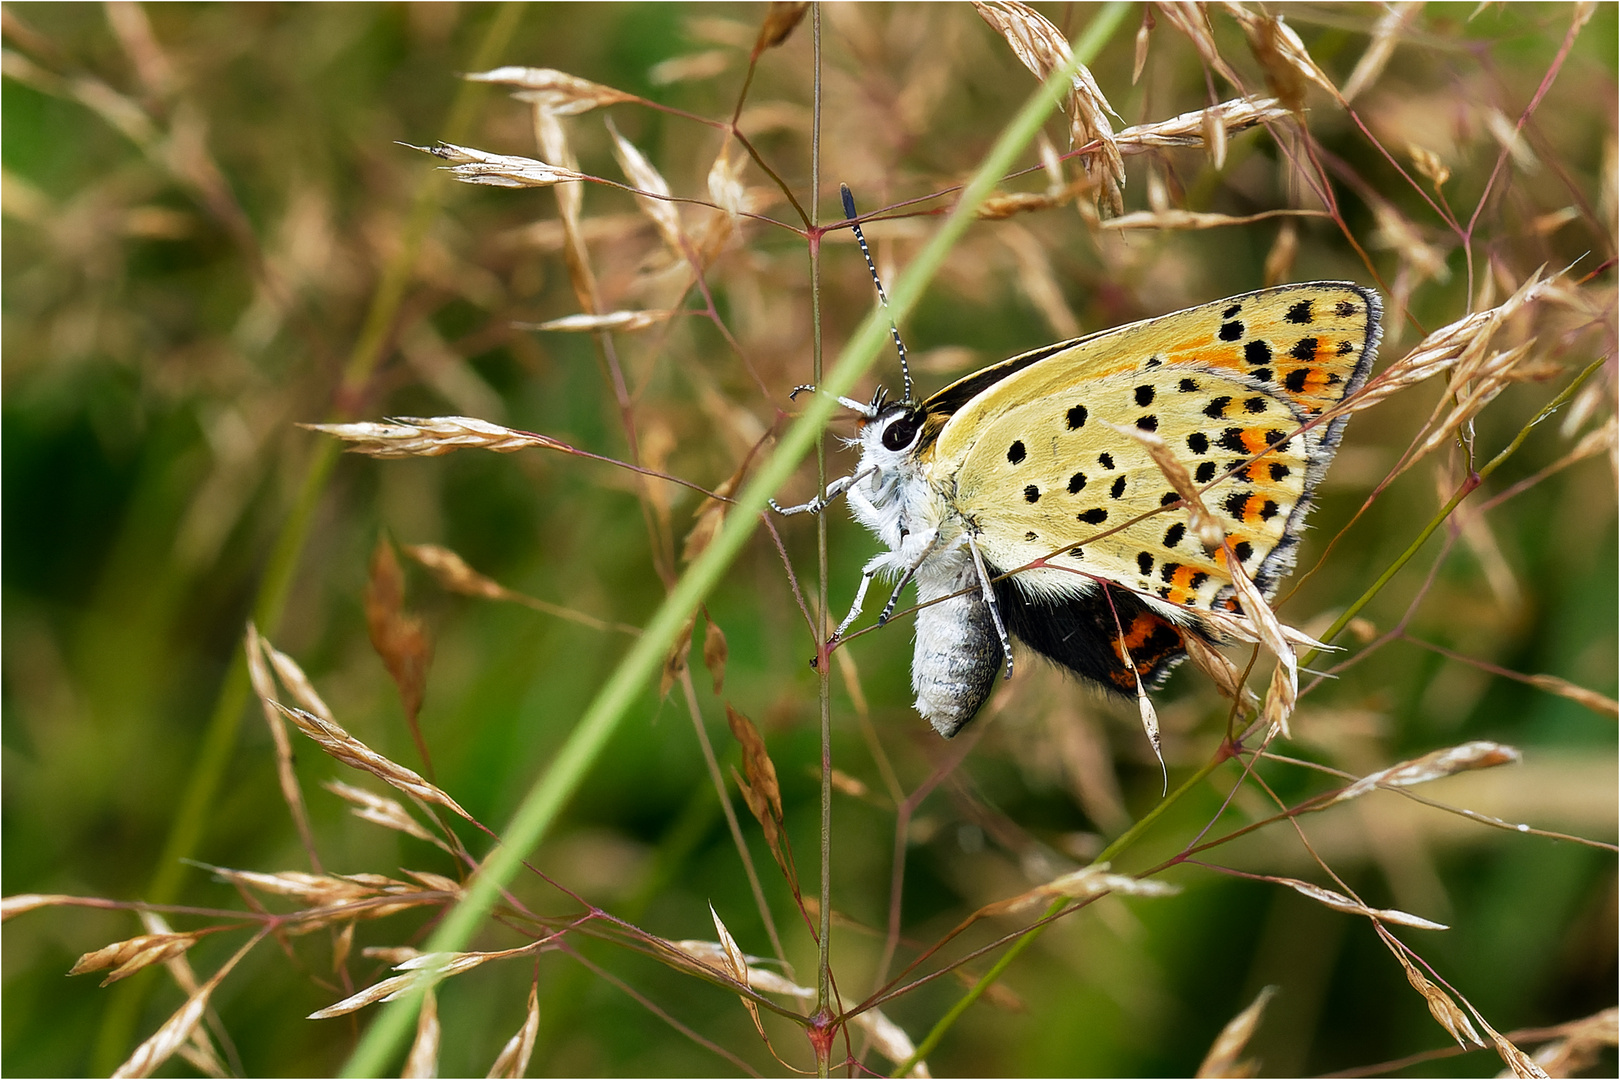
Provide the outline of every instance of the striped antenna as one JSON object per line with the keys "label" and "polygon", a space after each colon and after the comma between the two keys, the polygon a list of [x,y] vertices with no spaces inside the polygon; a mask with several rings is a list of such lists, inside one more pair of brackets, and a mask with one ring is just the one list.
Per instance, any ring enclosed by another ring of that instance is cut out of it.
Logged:
{"label": "striped antenna", "polygon": [[[888,300],[860,225],[852,192],[847,184],[841,184],[841,193],[843,206],[870,272],[882,306],[887,311],[889,307]],[[904,393],[901,404],[912,405],[912,383],[906,350],[898,330],[891,316],[891,333],[897,351],[902,372]]]}

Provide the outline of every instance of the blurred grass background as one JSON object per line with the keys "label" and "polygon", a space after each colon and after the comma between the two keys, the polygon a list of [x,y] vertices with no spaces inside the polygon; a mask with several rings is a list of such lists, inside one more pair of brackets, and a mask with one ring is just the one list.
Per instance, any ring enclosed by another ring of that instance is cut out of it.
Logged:
{"label": "blurred grass background", "polygon": [[[373,377],[340,397],[341,373],[433,162],[395,143],[434,140],[494,19],[513,19],[495,63],[554,67],[713,119],[730,116],[763,8],[738,5],[18,6],[5,7],[3,309],[4,891],[146,897],[266,565],[320,442],[297,421],[466,413],[625,457],[624,436],[590,338],[512,329],[574,312],[552,194],[443,187]],[[1252,1048],[1268,1075],[1345,1069],[1444,1045],[1445,1037],[1366,925],[1275,887],[1182,868],[1176,899],[1098,904],[1051,931],[1007,975],[1008,997],[975,1007],[930,1061],[938,1074],[1186,1074],[1263,984],[1282,987]],[[347,728],[401,763],[418,764],[395,691],[368,640],[362,597],[376,539],[445,544],[503,585],[610,620],[639,624],[663,596],[633,484],[608,466],[536,452],[385,462],[344,458],[323,490],[273,642],[302,662]],[[1503,1031],[1575,1019],[1614,1003],[1616,891],[1612,853],[1486,829],[1385,796],[1306,823],[1318,851],[1364,898],[1452,923],[1446,934],[1404,935]],[[972,754],[915,812],[906,864],[903,961],[976,908],[1059,874],[1158,803],[1160,780],[1133,713],[1030,662],[987,708]],[[1583,428],[1543,423],[1481,494],[1488,498],[1553,462],[1613,415],[1616,6],[1602,4],[1579,36],[1481,213],[1475,256],[1511,290],[1541,263],[1574,269],[1599,316],[1538,321],[1548,378],[1509,388],[1477,422],[1478,445],[1493,454],[1587,362],[1609,355]],[[1260,286],[1278,222],[1197,232],[1097,230],[1070,206],[976,226],[906,331],[926,393],[960,372],[1073,332],[1093,330]],[[1381,632],[1411,613],[1411,635],[1511,671],[1554,675],[1612,698],[1616,691],[1615,480],[1607,453],[1563,469],[1461,528],[1428,584],[1438,539],[1366,612]],[[1616,808],[1615,723],[1575,702],[1396,641],[1303,701],[1293,751],[1359,774],[1464,739],[1493,738],[1525,749],[1525,764],[1435,785],[1436,798],[1612,843]],[[1034,86],[1002,41],[966,6],[852,6],[824,9],[823,208],[842,179],[869,210],[956,183]],[[769,950],[678,694],[646,697],[536,860],[550,875],[615,913],[667,938],[710,937],[710,902],[750,953]],[[708,284],[768,398],[712,325],[697,317],[621,340],[644,460],[711,488],[731,473],[809,372],[809,271],[802,237],[754,223],[714,266]],[[440,785],[497,828],[623,652],[625,638],[519,608],[447,595],[413,570],[408,602],[427,619],[436,647],[422,719]],[[1562,5],[1430,5],[1412,14],[1389,67],[1356,110],[1404,166],[1409,142],[1437,152],[1453,172],[1445,193],[1466,221],[1502,150],[1491,113],[1517,120],[1558,55],[1575,9]],[[2,1067],[17,1076],[108,1072],[181,1001],[172,983],[134,978],[106,989],[64,975],[79,954],[139,931],[129,915],[56,909],[6,927]],[[813,893],[818,809],[814,651],[774,549],[761,534],[708,606],[731,646],[723,697],[760,724],[776,761],[800,873]],[[1468,274],[1456,240],[1340,109],[1316,94],[1308,126],[1333,161],[1343,215],[1382,279],[1410,286],[1410,322],[1390,310],[1386,359],[1468,310]],[[731,1066],[565,956],[542,957],[536,1074],[705,1074]],[[842,681],[834,680],[835,765],[867,788],[834,804],[834,960],[847,1001],[868,992],[887,916],[895,810]],[[334,1000],[324,935],[296,940],[297,962],[263,946],[214,998],[246,1074],[327,1074],[346,1057],[357,1027],[302,1018]],[[256,871],[304,867],[256,709],[246,710],[194,858]],[[1175,205],[1239,215],[1304,202],[1277,145],[1261,131],[1235,137],[1219,173],[1198,149],[1130,159],[1127,210],[1144,210],[1155,169]],[[1316,629],[1363,591],[1435,512],[1440,456],[1385,490],[1283,613]],[[1428,385],[1358,417],[1324,489],[1301,566],[1311,567],[1404,448],[1442,390]],[[808,197],[811,57],[809,21],[761,62],[740,125],[803,202]],[[678,274],[629,195],[591,185],[584,198],[592,256],[609,308],[656,307]],[[898,625],[850,647],[877,732],[907,793],[950,754],[909,708],[910,631]],[[1111,42],[1093,73],[1125,123],[1162,119],[1209,103],[1198,53],[1161,18],[1134,88],[1130,34]],[[762,1071],[777,1071],[733,997],[608,945],[584,941],[583,955]],[[443,1075],[482,1072],[521,1020],[528,967],[465,975],[442,990]],[[338,872],[453,871],[436,852],[352,819],[318,784],[342,769],[305,744],[298,760],[324,861]],[[682,194],[702,198],[718,132],[644,107],[615,106],[612,119]],[[1198,674],[1185,669],[1158,695],[1172,770],[1201,764],[1218,740],[1225,709]],[[1343,84],[1382,8],[1281,6],[1318,63]],[[826,335],[836,348],[872,303],[856,249],[833,233],[823,258]],[[1330,221],[1303,221],[1290,279],[1373,277]],[[527,107],[481,90],[471,146],[535,155]],[[1228,865],[1322,880],[1293,837],[1278,828],[1214,855]],[[800,981],[813,981],[813,945],[737,800]],[[1220,806],[1215,788],[1177,808],[1127,870],[1175,853]],[[841,611],[874,542],[833,514],[830,605]],[[947,977],[885,1008],[917,1039],[963,990]],[[618,179],[599,112],[569,126],[585,172]],[[913,217],[868,230],[892,273],[930,227]],[[806,589],[814,585],[814,531],[798,521],[780,526]],[[235,892],[191,868],[175,900],[235,907]],[[1263,88],[1239,30],[1213,13],[1222,55]],[[1324,786],[1304,771],[1270,768],[1266,779],[1291,802]],[[700,699],[724,763],[738,758],[701,670]],[[1425,1064],[1427,1074],[1471,1075],[1501,1067],[1491,1054]],[[400,918],[361,926],[357,945],[405,943]],[[1378,199],[1415,233],[1380,249]],[[698,503],[673,486],[664,493],[677,539]],[[240,944],[221,934],[192,953],[204,973]],[[1092,9],[1052,4],[1044,13],[1072,37]],[[751,167],[761,212],[789,221],[789,208]],[[798,1035],[773,1027],[788,1060],[808,1062]],[[557,900],[524,881],[524,898],[555,910]]]}

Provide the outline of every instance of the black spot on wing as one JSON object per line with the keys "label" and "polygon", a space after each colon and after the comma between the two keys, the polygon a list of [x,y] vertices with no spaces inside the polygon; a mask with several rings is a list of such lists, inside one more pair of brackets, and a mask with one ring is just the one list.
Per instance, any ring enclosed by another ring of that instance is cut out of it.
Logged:
{"label": "black spot on wing", "polygon": [[1194,432],[1187,437],[1187,444],[1190,450],[1197,454],[1201,455],[1207,453],[1209,448],[1209,441],[1206,435],[1202,432]]}
{"label": "black spot on wing", "polygon": [[1082,512],[1077,515],[1077,520],[1088,524],[1099,525],[1106,521],[1108,517],[1108,511],[1100,506]]}
{"label": "black spot on wing", "polygon": [[1290,306],[1285,315],[1287,321],[1300,325],[1309,325],[1314,319],[1312,308],[1313,300],[1305,299]]}
{"label": "black spot on wing", "polygon": [[1081,472],[1076,472],[1069,478],[1067,489],[1070,494],[1076,494],[1086,486],[1087,480],[1086,476]]}
{"label": "black spot on wing", "polygon": [[1180,502],[1180,497],[1175,491],[1171,490],[1166,492],[1161,496],[1160,506],[1170,506]]}
{"label": "black spot on wing", "polygon": [[1123,475],[1116,478],[1110,489],[1110,497],[1117,500],[1124,494],[1126,487],[1126,479]]}
{"label": "black spot on wing", "polygon": [[1358,310],[1355,304],[1347,300],[1339,300],[1335,307],[1335,313],[1341,318],[1347,318],[1355,314]]}
{"label": "black spot on wing", "polygon": [[1016,440],[1010,446],[1007,452],[1007,460],[1011,463],[1016,465],[1022,462],[1027,456],[1024,443],[1020,440]]}
{"label": "black spot on wing", "polygon": [[1088,417],[1088,409],[1083,405],[1076,405],[1067,410],[1067,425],[1070,430],[1076,430],[1084,426]]}
{"label": "black spot on wing", "polygon": [[1187,528],[1183,523],[1177,522],[1169,527],[1166,531],[1163,542],[1164,546],[1172,549],[1178,546],[1185,534]]}
{"label": "black spot on wing", "polygon": [[1225,309],[1222,314],[1222,318],[1226,320],[1232,319],[1241,313],[1242,305],[1240,304],[1234,304]]}
{"label": "black spot on wing", "polygon": [[1306,337],[1298,340],[1290,350],[1289,355],[1298,360],[1305,361],[1311,361],[1315,359],[1318,346],[1318,339],[1314,337]]}
{"label": "black spot on wing", "polygon": [[1152,571],[1154,563],[1153,557],[1148,552],[1138,552],[1137,563],[1140,573],[1144,575],[1149,575]]}
{"label": "black spot on wing", "polygon": [[1201,484],[1207,484],[1214,479],[1217,469],[1216,462],[1206,460],[1198,465],[1194,474],[1195,480]]}
{"label": "black spot on wing", "polygon": [[1219,338],[1224,341],[1236,341],[1242,339],[1244,332],[1244,323],[1236,321],[1223,323],[1219,329],[1218,334]]}
{"label": "black spot on wing", "polygon": [[1218,419],[1224,416],[1225,410],[1232,400],[1229,396],[1220,396],[1211,400],[1203,411],[1204,415],[1213,419]]}
{"label": "black spot on wing", "polygon": [[1137,386],[1134,392],[1134,397],[1137,405],[1144,408],[1152,404],[1156,395],[1156,388],[1150,384]]}
{"label": "black spot on wing", "polygon": [[1280,482],[1292,473],[1288,466],[1277,462],[1272,462],[1269,466],[1270,477],[1275,482]]}
{"label": "black spot on wing", "polygon": [[1036,503],[1039,499],[1041,494],[1038,486],[1031,484],[1025,487],[1023,493],[1026,502],[1031,503]]}
{"label": "black spot on wing", "polygon": [[1304,391],[1311,369],[1302,367],[1292,370],[1283,380],[1283,385],[1292,392],[1299,393]]}
{"label": "black spot on wing", "polygon": [[1264,397],[1256,396],[1245,399],[1244,404],[1245,411],[1251,414],[1260,414],[1265,412],[1267,408],[1267,403]]}
{"label": "black spot on wing", "polygon": [[1247,541],[1240,541],[1233,546],[1233,551],[1241,563],[1246,563],[1253,555],[1253,548]]}
{"label": "black spot on wing", "polygon": [[1272,351],[1268,343],[1263,339],[1255,338],[1244,345],[1244,353],[1246,361],[1252,365],[1262,365],[1270,362],[1272,358]]}
{"label": "black spot on wing", "polygon": [[1114,461],[1111,454],[1104,452],[1099,455],[1098,462],[1103,468],[1111,470],[1115,468]]}
{"label": "black spot on wing", "polygon": [[1150,414],[1139,417],[1136,421],[1136,428],[1151,432],[1157,430],[1159,422],[1157,416]]}

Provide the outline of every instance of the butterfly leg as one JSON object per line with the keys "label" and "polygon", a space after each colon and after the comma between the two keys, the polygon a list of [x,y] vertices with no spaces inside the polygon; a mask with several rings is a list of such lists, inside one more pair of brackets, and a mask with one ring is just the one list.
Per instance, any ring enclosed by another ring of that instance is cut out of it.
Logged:
{"label": "butterfly leg", "polygon": [[924,562],[935,553],[938,543],[938,530],[934,529],[926,533],[917,534],[920,550],[916,556],[907,566],[900,579],[896,584],[889,598],[877,619],[877,626],[886,625],[898,603],[902,592],[913,579]]}
{"label": "butterfly leg", "polygon": [[860,615],[869,586],[874,576],[884,568],[892,553],[883,553],[874,557],[863,569],[862,576],[851,609],[834,631],[829,639],[829,644],[839,641]]}
{"label": "butterfly leg", "polygon": [[971,534],[966,534],[965,539],[973,558],[983,596],[988,607],[1006,660],[1005,677],[1010,679],[1013,673],[1013,661],[1011,645],[993,590],[990,576],[978,547]]}
{"label": "butterfly leg", "polygon": [[840,478],[829,484],[824,494],[805,503],[789,507],[783,507],[773,499],[768,501],[769,506],[778,513],[787,516],[802,513],[819,514],[834,499],[848,491],[861,480],[871,474],[875,470],[869,469],[864,471]]}

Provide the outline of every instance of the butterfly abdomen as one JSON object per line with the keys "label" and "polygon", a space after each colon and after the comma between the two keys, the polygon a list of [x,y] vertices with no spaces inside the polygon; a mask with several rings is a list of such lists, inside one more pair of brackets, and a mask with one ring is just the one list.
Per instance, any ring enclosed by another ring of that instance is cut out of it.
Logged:
{"label": "butterfly abdomen", "polygon": [[[1003,654],[990,610],[983,596],[971,557],[964,548],[928,560],[917,575],[918,600],[924,604],[941,597],[949,597],[920,609],[916,618],[916,641],[913,665],[913,684],[916,710],[944,737],[953,737],[976,713],[992,691],[1003,662]],[[959,596],[951,595],[965,589],[971,590]]]}

